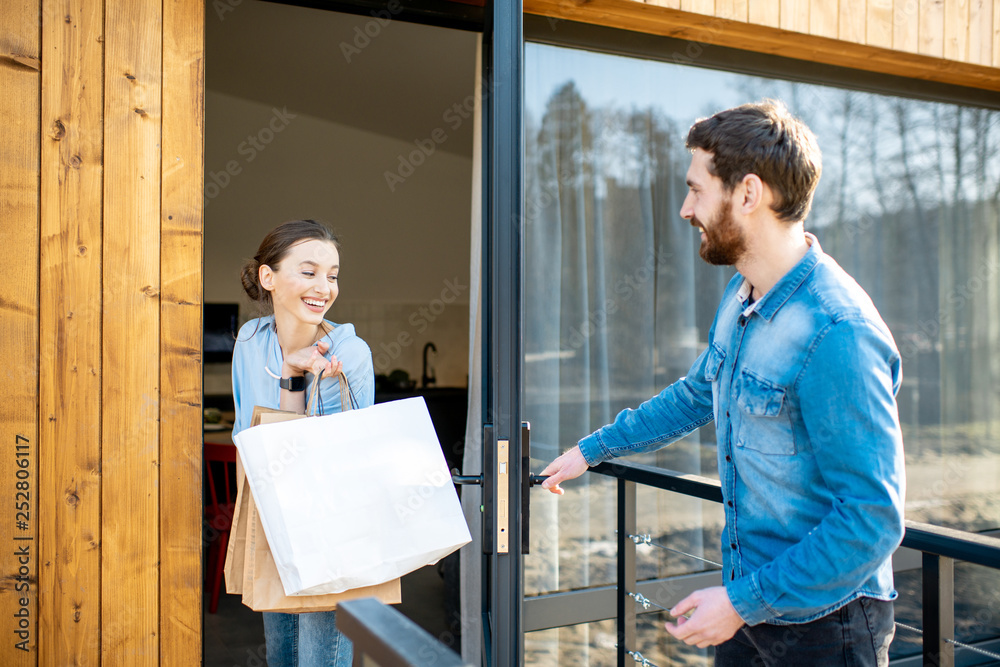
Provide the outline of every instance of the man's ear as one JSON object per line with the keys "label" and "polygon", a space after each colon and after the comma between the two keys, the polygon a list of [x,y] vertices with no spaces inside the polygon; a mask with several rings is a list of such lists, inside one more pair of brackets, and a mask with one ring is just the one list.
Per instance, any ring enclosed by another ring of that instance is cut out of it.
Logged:
{"label": "man's ear", "polygon": [[751,173],[746,175],[741,182],[742,198],[741,207],[743,214],[750,214],[760,208],[764,201],[766,195],[765,186],[759,176]]}
{"label": "man's ear", "polygon": [[274,273],[270,266],[261,264],[259,267],[258,272],[259,281],[262,287],[267,291],[272,291],[274,286]]}

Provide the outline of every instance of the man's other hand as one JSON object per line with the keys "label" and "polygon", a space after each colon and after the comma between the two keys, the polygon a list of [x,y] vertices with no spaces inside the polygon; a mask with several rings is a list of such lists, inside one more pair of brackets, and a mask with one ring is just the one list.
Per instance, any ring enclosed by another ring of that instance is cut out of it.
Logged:
{"label": "man's other hand", "polygon": [[[676,623],[666,623],[665,628],[671,635],[688,644],[703,648],[721,644],[731,639],[744,623],[732,605],[724,587],[719,586],[695,591],[672,608],[669,613],[678,619]],[[688,619],[684,615],[693,609],[694,613]]]}
{"label": "man's other hand", "polygon": [[541,472],[540,476],[550,476],[540,486],[558,495],[562,495],[564,491],[560,486],[561,482],[577,478],[587,471],[589,467],[577,445],[558,457]]}

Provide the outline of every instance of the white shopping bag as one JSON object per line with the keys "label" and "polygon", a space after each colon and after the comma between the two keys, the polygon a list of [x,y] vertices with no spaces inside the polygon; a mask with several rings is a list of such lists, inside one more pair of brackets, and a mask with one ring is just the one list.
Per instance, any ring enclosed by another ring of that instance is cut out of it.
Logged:
{"label": "white shopping bag", "polygon": [[243,431],[234,437],[286,595],[318,595],[380,584],[437,561],[472,540],[423,397],[417,397],[330,415],[257,426]]}

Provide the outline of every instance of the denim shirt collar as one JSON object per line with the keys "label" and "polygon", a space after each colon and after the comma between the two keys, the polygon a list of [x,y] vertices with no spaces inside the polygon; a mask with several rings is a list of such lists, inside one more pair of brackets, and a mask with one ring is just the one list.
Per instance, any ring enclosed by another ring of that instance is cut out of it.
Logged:
{"label": "denim shirt collar", "polygon": [[[761,298],[744,311],[744,315],[748,316],[752,312],[758,312],[766,321],[770,322],[774,315],[799,287],[819,262],[823,254],[822,249],[817,239],[813,234],[806,232],[805,236],[810,246],[803,258],[788,272]],[[743,285],[735,296],[741,303],[745,302],[752,288],[745,278]]]}

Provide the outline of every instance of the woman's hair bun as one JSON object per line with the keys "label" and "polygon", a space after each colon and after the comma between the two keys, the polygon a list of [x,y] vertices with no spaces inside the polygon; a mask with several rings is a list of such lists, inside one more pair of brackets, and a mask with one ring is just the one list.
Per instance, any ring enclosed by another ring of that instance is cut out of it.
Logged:
{"label": "woman's hair bun", "polygon": [[256,302],[260,300],[262,291],[259,282],[259,262],[254,258],[245,262],[241,271],[241,280],[244,291],[252,301]]}

